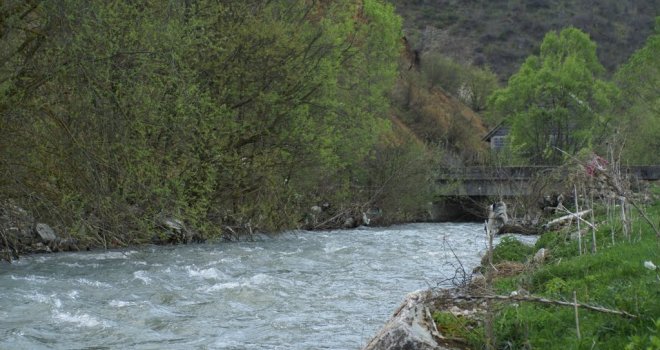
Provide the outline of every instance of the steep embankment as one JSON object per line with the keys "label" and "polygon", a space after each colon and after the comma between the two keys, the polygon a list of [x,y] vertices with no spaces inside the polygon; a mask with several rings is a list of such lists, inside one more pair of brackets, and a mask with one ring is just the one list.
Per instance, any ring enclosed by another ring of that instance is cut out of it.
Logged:
{"label": "steep embankment", "polygon": [[441,152],[443,160],[442,165],[463,165],[476,161],[486,150],[486,145],[481,139],[487,132],[482,117],[460,99],[433,82],[433,80],[424,69],[424,64],[405,39],[399,67],[399,75],[390,94],[392,122],[395,128],[401,128],[405,133],[413,135],[418,142]]}

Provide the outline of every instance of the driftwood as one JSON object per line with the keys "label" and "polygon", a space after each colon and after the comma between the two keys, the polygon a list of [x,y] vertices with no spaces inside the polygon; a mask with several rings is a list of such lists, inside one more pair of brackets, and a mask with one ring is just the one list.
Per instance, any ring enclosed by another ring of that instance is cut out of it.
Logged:
{"label": "driftwood", "polygon": [[581,217],[591,212],[590,208],[589,210],[585,210],[575,213],[571,213],[568,215],[563,216],[550,221],[542,226],[544,229],[548,229],[561,224],[572,221],[574,219],[582,220],[583,222],[587,222],[581,219]]}
{"label": "driftwood", "polygon": [[592,223],[581,218],[593,210],[586,210],[575,213],[573,213],[561,207],[557,207],[556,210],[563,210],[569,214],[552,220],[543,225],[539,226],[510,223],[505,224],[498,229],[496,233],[498,235],[510,233],[525,235],[537,235],[543,233],[543,231],[560,225],[573,220],[576,219],[590,227],[595,228]]}
{"label": "driftwood", "polygon": [[563,306],[578,307],[598,312],[612,314],[630,318],[637,318],[637,316],[624,311],[609,309],[603,307],[577,303],[578,302],[568,302],[548,299],[540,297],[521,295],[514,295],[510,296],[502,295],[455,295],[450,298],[468,300],[474,299],[493,300],[499,300],[513,302],[523,301],[526,302],[533,302]]}

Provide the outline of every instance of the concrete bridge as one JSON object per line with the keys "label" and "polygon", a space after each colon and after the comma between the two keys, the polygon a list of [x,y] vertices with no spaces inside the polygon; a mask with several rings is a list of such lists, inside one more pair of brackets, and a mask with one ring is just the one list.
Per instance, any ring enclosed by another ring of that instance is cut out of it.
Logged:
{"label": "concrete bridge", "polygon": [[[483,220],[486,216],[485,205],[492,202],[493,198],[504,198],[531,194],[534,189],[533,180],[547,176],[556,170],[556,167],[546,166],[522,166],[518,167],[511,166],[507,167],[470,167],[447,169],[441,173],[436,182],[441,188],[440,194],[433,203],[430,212],[432,219],[438,221],[471,220]],[[620,170],[631,178],[650,181],[656,181],[660,179],[660,165],[652,166],[636,166],[624,167]]]}
{"label": "concrete bridge", "polygon": [[[441,173],[437,180],[438,185],[442,185],[441,196],[462,197],[460,196],[476,197],[500,196],[504,197],[530,194],[533,189],[530,185],[531,180],[541,177],[557,169],[551,166],[515,166],[493,167],[475,167],[447,169]],[[651,166],[636,166],[622,167],[621,171],[630,177],[642,180],[655,181],[660,179],[660,164]]]}

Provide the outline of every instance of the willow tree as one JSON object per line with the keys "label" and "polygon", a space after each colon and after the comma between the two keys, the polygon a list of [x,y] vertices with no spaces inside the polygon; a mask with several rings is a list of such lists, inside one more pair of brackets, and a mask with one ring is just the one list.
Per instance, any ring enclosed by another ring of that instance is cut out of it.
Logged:
{"label": "willow tree", "polygon": [[586,34],[575,28],[567,28],[558,33],[550,32],[545,36],[538,56],[530,56],[523,64],[519,71],[511,77],[506,87],[493,93],[489,100],[490,106],[503,117],[511,127],[511,145],[522,152],[522,156],[534,163],[557,163],[567,154],[574,154],[584,148],[588,147],[605,135],[610,110],[619,93],[613,84],[602,79],[604,71],[596,56],[596,45]]}

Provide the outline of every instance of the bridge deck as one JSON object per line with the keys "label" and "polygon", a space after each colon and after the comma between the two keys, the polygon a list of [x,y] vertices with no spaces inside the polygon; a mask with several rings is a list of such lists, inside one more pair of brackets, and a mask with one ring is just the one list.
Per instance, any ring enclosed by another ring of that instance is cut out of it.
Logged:
{"label": "bridge deck", "polygon": [[[512,196],[528,194],[531,189],[528,185],[531,180],[544,174],[548,174],[557,168],[549,166],[526,166],[516,167],[511,166],[507,167],[470,167],[447,169],[438,176],[437,183],[443,187],[443,196]],[[652,166],[631,166],[622,168],[622,172],[629,176],[643,180],[655,181],[660,179],[660,165]]]}

